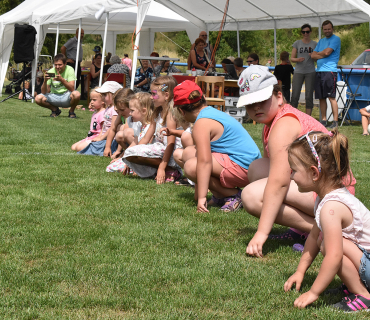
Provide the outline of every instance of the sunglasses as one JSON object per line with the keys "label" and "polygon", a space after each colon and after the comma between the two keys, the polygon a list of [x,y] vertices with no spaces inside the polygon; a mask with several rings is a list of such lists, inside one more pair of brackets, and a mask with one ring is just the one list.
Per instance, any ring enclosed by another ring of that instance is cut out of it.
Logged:
{"label": "sunglasses", "polygon": [[251,60],[247,61],[247,63],[251,63],[255,61],[256,60]]}
{"label": "sunglasses", "polygon": [[308,34],[312,31],[301,31],[302,34]]}
{"label": "sunglasses", "polygon": [[317,137],[316,133],[313,137],[313,141],[312,142],[309,136],[309,135],[311,132],[311,131],[306,134],[300,137],[298,140],[306,139],[310,147],[311,151],[316,159],[318,163],[318,169],[320,173],[321,171],[321,165],[319,157],[315,148],[313,144],[317,142]]}

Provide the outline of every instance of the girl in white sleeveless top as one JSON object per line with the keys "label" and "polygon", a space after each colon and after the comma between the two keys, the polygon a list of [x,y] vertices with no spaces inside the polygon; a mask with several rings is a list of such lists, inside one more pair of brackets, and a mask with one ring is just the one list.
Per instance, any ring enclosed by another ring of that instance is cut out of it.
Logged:
{"label": "girl in white sleeveless top", "polygon": [[346,312],[351,312],[370,309],[370,212],[354,195],[350,194],[344,184],[344,180],[349,186],[350,175],[347,138],[335,131],[331,135],[320,132],[311,132],[294,141],[288,148],[288,160],[292,170],[291,177],[297,184],[300,192],[315,192],[317,196],[315,204],[315,223],[307,239],[301,260],[296,271],[287,281],[284,286],[284,290],[289,291],[294,283],[297,291],[300,289],[305,273],[317,255],[321,251],[324,257],[319,273],[310,290],[304,293],[295,300],[294,305],[299,308],[303,308],[317,300],[337,274],[344,283],[341,287],[335,290],[326,290],[336,293],[340,292],[347,295],[342,301],[337,303],[333,307]]}

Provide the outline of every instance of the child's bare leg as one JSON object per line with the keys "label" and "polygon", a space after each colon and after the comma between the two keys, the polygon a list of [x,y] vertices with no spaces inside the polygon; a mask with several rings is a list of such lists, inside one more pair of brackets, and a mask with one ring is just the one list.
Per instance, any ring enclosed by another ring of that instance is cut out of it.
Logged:
{"label": "child's bare leg", "polygon": [[186,133],[185,130],[181,136],[181,142],[184,149],[189,146],[195,145],[194,144],[194,143],[191,133],[187,132]]}
{"label": "child's bare leg", "polygon": [[179,148],[175,150],[173,154],[173,157],[176,163],[182,168],[184,168],[184,162],[182,158],[182,157],[184,150],[184,149]]}
{"label": "child's bare leg", "polygon": [[250,183],[251,183],[260,179],[267,178],[269,174],[270,159],[266,158],[261,158],[256,160],[251,163],[248,169],[248,179]]}
{"label": "child's bare leg", "polygon": [[160,158],[149,158],[137,156],[126,157],[127,160],[134,163],[139,164],[150,166],[155,168],[159,168],[158,167],[162,161],[162,159]]}
{"label": "child's bare leg", "polygon": [[[234,195],[239,191],[235,188],[226,188],[221,185],[220,180],[220,175],[223,169],[223,168],[217,161],[213,156],[212,158],[212,168],[211,175],[209,183],[209,188],[210,190],[216,198],[222,198],[232,196]],[[197,158],[193,157],[185,163],[184,170],[187,177],[196,183],[197,183]]]}
{"label": "child's bare leg", "polygon": [[364,284],[360,278],[359,273],[360,264],[363,253],[353,242],[347,239],[343,238],[343,257],[342,264],[338,272],[338,275],[347,287],[349,291],[355,294],[360,294],[369,299],[370,295]]}
{"label": "child's bare leg", "polygon": [[[314,222],[314,200],[312,192],[308,193],[300,193],[297,186],[294,181],[291,181],[287,194],[279,210],[275,223],[286,226],[299,229],[305,232],[310,232]],[[248,213],[258,218],[260,217],[263,203],[263,197],[267,182],[267,178],[260,179],[248,185],[243,189],[242,196],[243,206]]]}
{"label": "child's bare leg", "polygon": [[194,146],[189,146],[184,149],[182,156],[183,162],[185,163],[190,159],[196,157],[196,147]]}
{"label": "child's bare leg", "polygon": [[362,117],[361,118],[363,131],[363,135],[368,135],[368,129],[370,113],[367,112],[365,108],[361,109],[360,108],[360,113]]}
{"label": "child's bare leg", "polygon": [[74,151],[78,151],[77,152],[82,150],[88,146],[91,142],[91,140],[86,140],[84,141],[80,141],[72,145],[71,149]]}
{"label": "child's bare leg", "polygon": [[116,137],[117,138],[115,138],[117,142],[123,149],[127,149],[127,147],[131,145],[131,143],[135,140],[134,131],[132,128],[127,128],[127,129],[117,132]]}

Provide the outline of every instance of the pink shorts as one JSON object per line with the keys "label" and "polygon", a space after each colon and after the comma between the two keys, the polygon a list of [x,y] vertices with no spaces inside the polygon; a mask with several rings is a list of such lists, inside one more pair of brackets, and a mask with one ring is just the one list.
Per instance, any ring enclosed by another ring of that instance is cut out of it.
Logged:
{"label": "pink shorts", "polygon": [[216,160],[223,168],[223,169],[220,175],[220,181],[222,186],[226,188],[233,188],[237,187],[242,188],[249,184],[248,175],[248,170],[240,166],[231,160],[227,154],[223,154],[214,152],[212,152],[212,155]]}

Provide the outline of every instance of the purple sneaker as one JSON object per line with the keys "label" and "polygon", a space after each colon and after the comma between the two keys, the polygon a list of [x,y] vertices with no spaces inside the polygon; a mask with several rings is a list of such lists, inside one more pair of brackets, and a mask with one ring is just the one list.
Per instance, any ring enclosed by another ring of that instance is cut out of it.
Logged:
{"label": "purple sneaker", "polygon": [[221,208],[222,211],[225,212],[234,212],[238,210],[242,207],[242,203],[241,194],[242,190],[238,188],[238,192],[234,195],[233,196],[224,198],[225,202],[225,203]]}
{"label": "purple sneaker", "polygon": [[293,229],[288,229],[285,233],[276,235],[269,235],[268,238],[272,240],[294,240],[292,241],[306,240],[308,236],[308,233],[299,234],[292,230]]}
{"label": "purple sneaker", "polygon": [[304,245],[297,243],[295,244],[294,244],[292,248],[293,250],[294,251],[302,253],[304,249]]}

